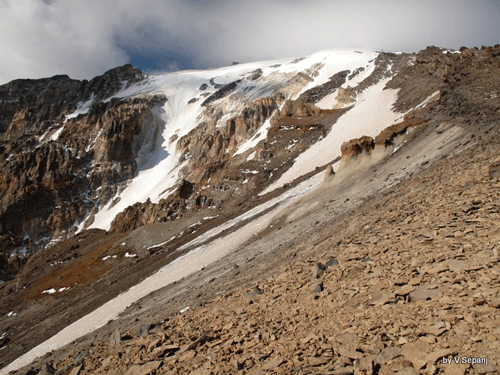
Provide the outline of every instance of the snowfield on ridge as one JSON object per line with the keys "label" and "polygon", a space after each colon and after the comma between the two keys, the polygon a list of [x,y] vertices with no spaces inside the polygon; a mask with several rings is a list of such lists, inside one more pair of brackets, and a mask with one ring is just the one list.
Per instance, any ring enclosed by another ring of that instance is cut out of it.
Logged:
{"label": "snowfield on ridge", "polygon": [[[154,150],[149,153],[149,162],[141,168],[138,174],[123,191],[99,210],[90,228],[100,228],[108,230],[115,216],[129,206],[137,202],[145,202],[148,198],[154,203],[169,195],[167,191],[177,182],[179,169],[182,168],[176,146],[177,140],[188,133],[204,120],[203,94],[216,92],[216,88],[210,86],[210,82],[223,86],[239,80],[236,89],[228,96],[217,101],[217,106],[223,108],[224,116],[218,122],[224,126],[224,120],[238,113],[248,102],[271,95],[280,90],[285,92],[289,99],[295,99],[303,92],[326,82],[332,75],[345,70],[353,71],[363,67],[365,73],[355,77],[357,82],[371,73],[378,53],[372,50],[358,50],[335,49],[318,52],[302,59],[289,59],[241,64],[218,69],[199,71],[188,71],[148,76],[147,80],[136,84],[114,95],[117,98],[131,98],[142,95],[165,94],[167,101],[158,115],[164,125],[154,140]],[[362,125],[359,130],[351,131],[344,135],[342,130],[335,131],[337,142],[331,146],[338,153],[338,144],[355,136],[364,135]],[[253,147],[264,137],[267,129],[263,129],[260,138],[252,139],[241,145],[238,154]],[[298,85],[290,83],[298,73],[309,72],[312,76],[310,80]],[[254,81],[241,80],[258,69],[262,69],[262,77]],[[199,99],[192,103],[188,103],[194,98]],[[297,177],[297,171],[293,170],[292,174]],[[119,203],[112,204],[119,197]],[[204,83],[208,87],[202,90]],[[305,172],[303,167],[299,172]]]}

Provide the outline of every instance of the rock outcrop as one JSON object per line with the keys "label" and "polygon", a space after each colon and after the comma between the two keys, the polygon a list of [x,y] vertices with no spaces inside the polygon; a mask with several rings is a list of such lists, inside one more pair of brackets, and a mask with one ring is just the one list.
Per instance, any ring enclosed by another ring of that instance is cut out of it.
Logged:
{"label": "rock outcrop", "polygon": [[[163,105],[167,99],[163,96],[144,97],[130,100],[113,99],[102,101],[108,97],[143,78],[141,71],[126,64],[90,81],[77,81],[63,75],[39,80],[16,80],[0,87],[0,150],[0,187],[2,194],[0,209],[0,235],[9,239],[2,242],[0,250],[7,258],[12,251],[32,252],[44,247],[49,241],[64,238],[74,232],[92,213],[99,205],[104,204],[115,195],[121,185],[137,173],[137,161],[146,149],[143,133],[151,128],[159,128],[163,125],[153,109]],[[88,102],[88,111],[78,116],[67,116],[82,106],[82,102]]]}
{"label": "rock outcrop", "polygon": [[[346,81],[346,79],[350,72],[349,70],[345,70],[337,73],[334,75],[324,84],[308,90],[303,93],[299,96],[298,100],[308,103],[316,103],[322,99],[326,96],[342,86]],[[351,79],[355,76],[350,76],[349,79]]]}

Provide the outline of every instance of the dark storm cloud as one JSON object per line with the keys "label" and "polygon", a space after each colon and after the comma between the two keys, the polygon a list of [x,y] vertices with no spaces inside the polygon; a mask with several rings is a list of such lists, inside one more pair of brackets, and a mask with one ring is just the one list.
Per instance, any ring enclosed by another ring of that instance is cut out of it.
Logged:
{"label": "dark storm cloud", "polygon": [[500,39],[500,3],[496,0],[397,1],[393,0],[368,1],[282,0],[251,1],[139,0],[105,0],[94,2],[79,0],[0,0],[0,84],[21,76],[34,78],[66,73],[75,78],[89,78],[115,66],[130,62],[146,65],[152,70],[169,70],[226,65],[234,61],[246,61],[305,55],[321,49],[351,46],[411,52],[433,45],[454,48],[497,44]]}

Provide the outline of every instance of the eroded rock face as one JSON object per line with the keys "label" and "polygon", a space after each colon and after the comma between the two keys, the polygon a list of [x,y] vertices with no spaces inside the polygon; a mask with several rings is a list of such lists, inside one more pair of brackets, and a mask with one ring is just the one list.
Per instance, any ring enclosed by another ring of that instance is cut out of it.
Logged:
{"label": "eroded rock face", "polygon": [[252,137],[265,121],[271,117],[277,108],[277,104],[275,98],[271,97],[266,97],[255,101],[246,106],[239,115],[227,120],[225,126],[221,128],[217,127],[218,116],[213,117],[212,122],[202,124],[180,139],[177,145],[184,158],[189,156],[190,160],[189,166],[185,168],[186,174],[186,178],[193,182],[198,183],[204,178],[209,178],[206,172],[208,166],[227,161],[230,156],[236,151],[237,147]]}
{"label": "eroded rock face", "polygon": [[375,146],[375,142],[373,138],[368,136],[364,136],[359,138],[351,140],[342,144],[341,149],[342,160],[346,160],[362,153],[363,152],[371,152]]}
{"label": "eroded rock face", "polygon": [[[300,95],[299,100],[308,103],[316,103],[326,96],[331,93],[336,89],[337,89],[346,82],[346,79],[350,72],[349,70],[345,70],[337,73],[331,77],[325,84],[321,85],[306,91]],[[351,79],[361,71],[357,70],[357,71],[348,77]]]}
{"label": "eroded rock face", "polygon": [[[160,127],[160,123],[152,108],[164,105],[166,98],[162,96],[138,98],[126,101],[116,98],[106,103],[102,100],[143,77],[140,70],[128,65],[111,70],[89,82],[73,80],[66,76],[59,76],[38,80],[16,80],[0,87],[0,188],[2,192],[0,207],[0,236],[5,237],[0,250],[7,258],[12,251],[19,250],[31,252],[44,247],[51,239],[64,238],[72,234],[97,207],[113,197],[124,182],[133,177],[137,172],[137,158],[144,148],[141,142],[142,124]],[[73,118],[65,118],[84,102],[93,100],[87,113]]]}
{"label": "eroded rock face", "polygon": [[297,118],[305,117],[309,117],[320,113],[320,109],[313,104],[304,102],[299,99],[294,101],[288,100],[284,103],[283,107],[280,112],[281,117],[285,116],[290,117],[299,117]]}

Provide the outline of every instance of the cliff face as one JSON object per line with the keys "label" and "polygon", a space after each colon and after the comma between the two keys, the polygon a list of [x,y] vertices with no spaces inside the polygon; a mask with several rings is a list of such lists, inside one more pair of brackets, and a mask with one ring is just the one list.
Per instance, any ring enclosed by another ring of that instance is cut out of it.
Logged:
{"label": "cliff face", "polygon": [[[6,260],[12,250],[32,252],[44,247],[50,240],[60,240],[72,234],[98,205],[105,203],[114,195],[122,184],[137,173],[136,157],[140,147],[137,143],[142,124],[156,122],[151,108],[164,105],[166,98],[159,96],[129,100],[114,99],[107,101],[102,101],[121,89],[143,79],[142,71],[127,65],[112,70],[90,81],[77,81],[63,75],[39,80],[16,80],[0,87],[0,188],[2,195],[0,206],[0,235],[3,239],[0,250]],[[87,103],[88,112],[77,116],[83,103]],[[10,267],[9,275],[15,273],[16,267]]]}

